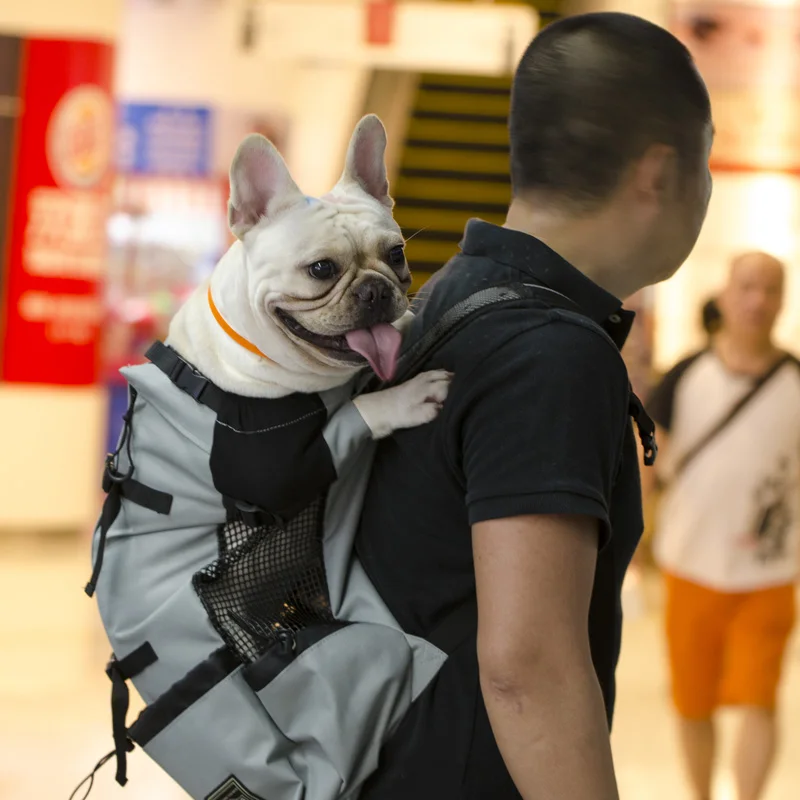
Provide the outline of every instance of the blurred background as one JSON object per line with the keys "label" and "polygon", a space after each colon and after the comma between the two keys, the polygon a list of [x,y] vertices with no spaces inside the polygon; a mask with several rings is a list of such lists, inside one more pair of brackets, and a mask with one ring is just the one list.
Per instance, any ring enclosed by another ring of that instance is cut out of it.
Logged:
{"label": "blurred background", "polygon": [[[118,366],[139,361],[151,340],[163,336],[174,310],[208,273],[230,242],[225,216],[228,166],[238,141],[251,130],[264,133],[280,147],[298,184],[309,194],[324,193],[337,179],[353,122],[370,110],[382,116],[390,137],[389,166],[397,218],[409,238],[408,255],[417,288],[455,252],[465,221],[474,216],[501,223],[510,194],[506,126],[511,76],[517,59],[537,30],[563,15],[592,10],[620,10],[638,14],[673,30],[693,52],[711,90],[717,133],[712,165],[716,187],[704,233],[688,263],[674,280],[629,300],[640,316],[625,353],[636,390],[645,395],[661,373],[704,342],[699,309],[723,284],[731,257],[744,250],[764,249],[787,264],[786,302],[775,333],[780,345],[790,349],[800,338],[800,4],[690,0],[539,0],[534,2],[346,0],[0,0],[0,799],[63,800],[111,744],[108,685],[102,670],[109,652],[93,604],[81,591],[89,572],[89,539],[102,498],[99,482],[104,453],[113,448],[126,397]],[[662,590],[645,545],[625,594],[628,607],[614,741],[623,800],[688,799],[675,742],[661,629]],[[767,800],[796,800],[800,793],[800,654],[793,639],[787,657],[781,717],[786,735]],[[113,767],[99,774],[92,797],[167,800],[185,797],[142,753],[134,752],[125,790],[113,784]],[[734,800],[730,775],[723,769],[716,780],[719,800]]]}

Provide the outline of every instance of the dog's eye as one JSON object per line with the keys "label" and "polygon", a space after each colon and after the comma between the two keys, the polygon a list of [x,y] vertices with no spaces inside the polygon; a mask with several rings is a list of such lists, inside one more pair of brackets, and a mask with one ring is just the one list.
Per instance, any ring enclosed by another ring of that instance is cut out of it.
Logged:
{"label": "dog's eye", "polygon": [[336,263],[329,259],[325,259],[309,265],[308,270],[311,277],[318,280],[330,280],[336,275],[337,271]]}
{"label": "dog's eye", "polygon": [[404,245],[397,245],[389,250],[388,257],[388,263],[391,267],[396,268],[404,266],[405,262],[404,249]]}

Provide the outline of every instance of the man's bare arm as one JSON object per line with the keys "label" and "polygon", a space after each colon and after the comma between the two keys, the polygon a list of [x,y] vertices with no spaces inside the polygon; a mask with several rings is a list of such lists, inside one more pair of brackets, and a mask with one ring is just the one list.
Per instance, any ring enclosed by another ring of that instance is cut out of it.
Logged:
{"label": "man's bare arm", "polygon": [[478,653],[481,687],[494,734],[510,774],[524,800],[618,800],[605,708],[599,684],[592,663],[588,638],[588,613],[597,555],[598,523],[593,518],[572,516],[526,516],[477,523],[472,530],[478,602]]}

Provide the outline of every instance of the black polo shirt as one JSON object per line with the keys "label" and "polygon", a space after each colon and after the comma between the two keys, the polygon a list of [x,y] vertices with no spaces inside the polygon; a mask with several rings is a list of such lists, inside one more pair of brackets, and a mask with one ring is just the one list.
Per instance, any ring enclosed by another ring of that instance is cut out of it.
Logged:
{"label": "black polo shirt", "polygon": [[[430,425],[399,432],[379,445],[357,538],[357,551],[369,575],[401,625],[412,634],[426,637],[452,608],[476,592],[470,526],[478,521],[528,514],[578,513],[598,518],[602,532],[588,627],[593,659],[611,722],[615,691],[614,674],[620,648],[622,580],[643,530],[637,453],[629,413],[629,380],[620,352],[634,315],[544,244],[528,235],[474,220],[468,224],[460,253],[427,285],[411,331],[412,340],[424,333],[448,308],[482,288],[505,283],[535,282],[568,296],[586,316],[535,302],[524,308],[498,308],[472,320],[431,358],[425,369],[446,368],[456,374],[442,414]],[[494,740],[479,687],[475,637],[452,654],[433,683],[422,694],[382,753],[381,766],[362,794],[362,800],[509,800],[519,798]]]}

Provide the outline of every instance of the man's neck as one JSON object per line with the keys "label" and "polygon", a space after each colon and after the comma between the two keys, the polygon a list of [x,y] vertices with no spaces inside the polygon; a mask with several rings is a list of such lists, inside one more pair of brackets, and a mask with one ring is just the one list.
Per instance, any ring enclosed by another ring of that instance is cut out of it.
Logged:
{"label": "man's neck", "polygon": [[780,351],[775,345],[770,336],[760,337],[755,337],[748,335],[738,335],[734,332],[722,330],[717,334],[714,349],[726,367],[732,371],[750,375],[757,375],[769,369],[780,356]]}
{"label": "man's neck", "polygon": [[623,260],[616,255],[619,248],[619,237],[613,233],[614,227],[604,214],[568,215],[534,205],[520,198],[515,198],[510,206],[504,227],[531,235],[544,243],[600,287],[617,297],[625,299],[641,288],[623,266]]}

